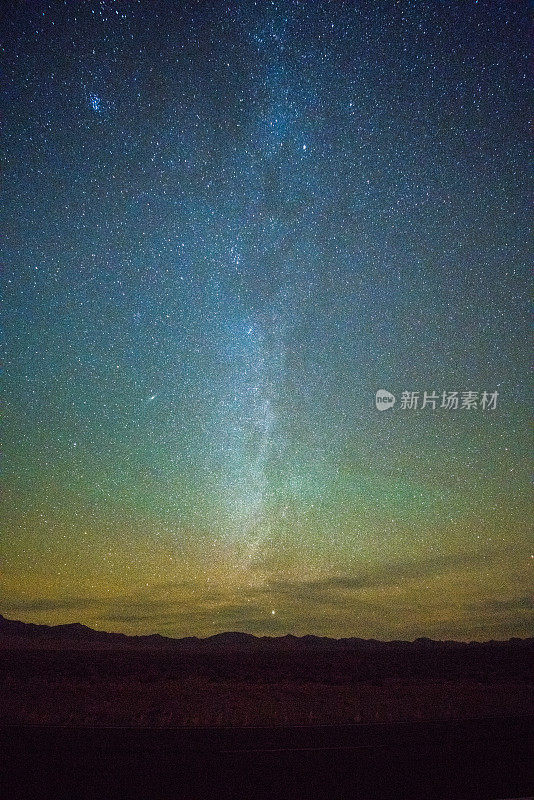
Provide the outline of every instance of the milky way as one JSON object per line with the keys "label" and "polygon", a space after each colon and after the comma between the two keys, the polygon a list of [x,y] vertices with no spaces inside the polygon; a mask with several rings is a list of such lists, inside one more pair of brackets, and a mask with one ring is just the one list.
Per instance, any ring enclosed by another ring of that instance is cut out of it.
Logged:
{"label": "milky way", "polygon": [[[528,289],[526,7],[518,2],[243,2],[175,3],[164,0],[55,2],[15,3],[8,14],[4,138],[6,362],[4,613],[35,622],[79,621],[104,629],[203,635],[234,628],[251,632],[401,637],[500,638],[528,632],[531,557],[526,422],[527,305]],[[495,409],[405,408],[402,392],[499,392]],[[398,398],[392,409],[377,411],[374,397],[381,388]]]}

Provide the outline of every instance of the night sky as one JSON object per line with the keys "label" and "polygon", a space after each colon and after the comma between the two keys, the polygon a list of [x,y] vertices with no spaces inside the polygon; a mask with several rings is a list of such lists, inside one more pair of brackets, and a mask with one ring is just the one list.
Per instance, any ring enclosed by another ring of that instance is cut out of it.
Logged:
{"label": "night sky", "polygon": [[[531,543],[527,411],[527,3],[409,0],[180,2],[116,0],[14,2],[4,20],[3,183],[5,367],[3,593],[1,612],[12,618],[50,624],[78,622],[109,631],[205,636],[229,629],[276,636],[288,633],[383,638],[507,638],[531,633]],[[376,410],[375,393],[384,388],[398,399],[389,410]],[[443,392],[458,391],[459,408],[442,407]],[[403,408],[402,392],[419,392],[418,408]],[[496,407],[483,407],[484,392],[498,392]],[[477,392],[476,407],[463,407],[464,392]],[[423,409],[423,391],[438,397]]]}

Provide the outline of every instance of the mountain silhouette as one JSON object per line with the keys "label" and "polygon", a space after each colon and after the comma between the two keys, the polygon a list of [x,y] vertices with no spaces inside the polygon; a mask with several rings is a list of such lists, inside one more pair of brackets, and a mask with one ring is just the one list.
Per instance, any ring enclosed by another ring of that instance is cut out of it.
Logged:
{"label": "mountain silhouette", "polygon": [[458,648],[467,648],[483,644],[496,647],[516,644],[522,648],[534,646],[534,638],[526,639],[513,638],[507,641],[471,642],[434,640],[424,637],[419,638],[412,642],[399,640],[383,641],[353,637],[340,639],[310,635],[297,636],[290,634],[278,637],[266,636],[259,637],[247,633],[234,631],[218,633],[205,638],[191,636],[180,638],[167,637],[160,634],[130,635],[114,632],[97,631],[80,623],[71,623],[53,626],[25,622],[9,619],[0,614],[0,643],[68,646],[99,645],[118,647],[151,647],[207,651],[226,650],[299,650],[311,651],[332,650],[418,650]]}

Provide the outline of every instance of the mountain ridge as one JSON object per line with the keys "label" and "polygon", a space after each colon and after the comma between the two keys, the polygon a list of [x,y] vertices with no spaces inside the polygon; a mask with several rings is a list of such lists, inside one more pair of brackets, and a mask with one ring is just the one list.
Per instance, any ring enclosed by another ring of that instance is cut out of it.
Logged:
{"label": "mountain ridge", "polygon": [[258,636],[248,633],[236,631],[220,632],[207,637],[188,636],[179,638],[165,636],[159,633],[136,635],[96,630],[77,622],[52,626],[9,619],[0,614],[0,642],[10,643],[32,642],[38,644],[101,644],[132,647],[138,646],[177,649],[181,648],[206,650],[231,649],[297,649],[302,650],[367,649],[463,648],[475,646],[534,646],[534,638],[523,638],[513,637],[507,640],[470,641],[446,640],[435,640],[425,637],[420,637],[414,640],[381,640],[356,637],[324,637],[311,634],[300,636],[289,634],[281,636]]}

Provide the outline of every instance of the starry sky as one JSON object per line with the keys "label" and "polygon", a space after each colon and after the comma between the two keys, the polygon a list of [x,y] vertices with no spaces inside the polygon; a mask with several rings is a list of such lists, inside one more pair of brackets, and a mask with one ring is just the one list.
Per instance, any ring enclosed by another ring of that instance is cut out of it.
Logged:
{"label": "starry sky", "polygon": [[[474,0],[176,1],[164,0],[34,0],[12,4],[4,20],[3,172],[5,397],[2,613],[14,619],[52,624],[78,621],[105,630],[204,636],[231,629],[263,635],[308,634],[394,639],[432,638],[485,639],[530,635],[532,621],[527,408],[527,3]],[[398,399],[390,410],[375,408],[375,393],[385,388]],[[441,407],[442,392],[459,392],[459,408]],[[403,407],[402,392],[419,393],[418,408]],[[495,409],[481,407],[482,392],[498,393]],[[461,407],[464,392],[478,392],[477,407]],[[436,408],[422,402],[424,392],[437,394]]]}

